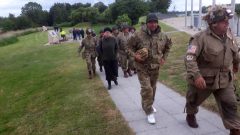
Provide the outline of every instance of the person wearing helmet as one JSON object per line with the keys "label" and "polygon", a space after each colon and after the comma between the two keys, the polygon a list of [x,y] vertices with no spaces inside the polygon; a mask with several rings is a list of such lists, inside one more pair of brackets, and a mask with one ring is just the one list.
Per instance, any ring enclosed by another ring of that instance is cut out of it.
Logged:
{"label": "person wearing helmet", "polygon": [[117,38],[118,38],[118,42],[119,48],[118,52],[119,54],[119,62],[123,71],[125,79],[126,78],[129,76],[127,75],[132,76],[130,68],[130,61],[129,57],[130,58],[127,53],[127,45],[129,38],[130,40],[131,34],[129,32],[129,26],[127,25],[123,25],[122,28],[122,32],[120,32]]}
{"label": "person wearing helmet", "polygon": [[112,29],[112,34],[116,39],[117,35],[118,37],[119,31],[117,26],[113,26]]}
{"label": "person wearing helmet", "polygon": [[235,38],[231,32],[229,28],[229,19],[233,18],[233,13],[228,9],[224,7],[219,5],[215,5],[209,9],[207,14],[203,18],[208,24],[208,28],[202,31],[191,37],[186,54],[185,58],[185,62],[187,74],[188,90],[186,96],[186,120],[189,126],[193,128],[197,128],[198,124],[195,115],[197,114],[199,105],[212,94],[213,94],[217,103],[222,120],[225,128],[230,130],[230,135],[240,135],[239,128],[240,130],[240,121],[239,117],[237,113],[237,103],[236,98],[234,93],[233,80],[233,72],[237,72],[239,63],[238,49],[237,44]]}
{"label": "person wearing helmet", "polygon": [[137,73],[138,77],[141,87],[142,107],[146,114],[148,123],[153,124],[155,124],[156,120],[155,119],[154,113],[157,110],[153,107],[153,103],[155,98],[156,86],[157,80],[159,76],[159,70],[161,65],[163,65],[168,55],[172,43],[168,36],[161,32],[161,28],[158,24],[158,20],[157,16],[153,13],[151,13],[147,15],[146,23],[146,27],[145,27],[140,31],[135,33],[130,39],[127,45],[128,49],[128,54],[133,57],[134,57],[135,61],[135,66],[137,70]]}
{"label": "person wearing helmet", "polygon": [[84,47],[85,49],[82,56],[83,56],[83,59],[86,59],[87,67],[88,71],[89,79],[92,79],[93,76],[95,76],[96,67],[95,66],[95,59],[97,55],[96,48],[97,44],[96,39],[92,37],[92,29],[88,28],[87,27],[86,32],[87,36],[82,40],[82,44],[79,48],[78,51],[79,55]]}

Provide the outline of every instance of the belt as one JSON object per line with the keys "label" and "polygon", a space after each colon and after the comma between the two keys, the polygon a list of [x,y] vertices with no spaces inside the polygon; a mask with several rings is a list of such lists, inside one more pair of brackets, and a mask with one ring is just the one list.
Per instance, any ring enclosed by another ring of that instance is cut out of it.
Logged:
{"label": "belt", "polygon": [[227,68],[220,68],[220,72],[228,72],[231,71]]}

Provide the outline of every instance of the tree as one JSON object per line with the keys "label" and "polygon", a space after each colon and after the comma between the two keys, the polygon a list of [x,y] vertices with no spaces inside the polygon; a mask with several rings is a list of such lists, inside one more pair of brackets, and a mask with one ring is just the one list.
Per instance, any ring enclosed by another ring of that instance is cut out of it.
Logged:
{"label": "tree", "polygon": [[86,8],[82,7],[76,10],[72,11],[71,16],[71,18],[74,24],[81,22],[87,22],[96,23],[97,21],[97,17],[99,14],[98,9],[93,7],[88,7]]}
{"label": "tree", "polygon": [[99,19],[101,19],[100,22],[107,23],[109,24],[113,22],[111,11],[110,7],[109,9],[108,7],[101,15],[100,13]]}
{"label": "tree", "polygon": [[146,14],[149,8],[147,4],[143,1],[145,0],[119,0],[117,1],[111,5],[110,6],[111,11],[111,15],[114,21],[115,20],[116,20],[118,16],[125,14],[127,14],[132,21],[133,24],[136,24],[138,22],[138,18],[141,16]]}
{"label": "tree", "polygon": [[105,6],[103,2],[98,2],[96,3],[95,3],[93,7],[97,8],[100,13],[103,13],[107,8],[106,4]]}
{"label": "tree", "polygon": [[48,18],[42,18],[47,16],[41,16],[46,13],[43,13],[42,6],[39,4],[35,2],[29,2],[23,6],[21,11],[21,15],[28,17],[30,21],[31,20],[35,25],[42,25],[43,21],[42,23],[42,20],[46,20]]}
{"label": "tree", "polygon": [[132,23],[131,24],[131,19],[129,18],[127,14],[122,14],[124,15],[118,16],[118,17],[115,23],[116,23],[117,26],[122,26],[120,25],[126,24],[131,25]]}
{"label": "tree", "polygon": [[75,10],[82,7],[84,7],[82,8],[91,7],[91,4],[89,3],[84,4],[80,3],[76,3],[71,6],[73,11],[74,10]]}
{"label": "tree", "polygon": [[24,29],[32,27],[31,26],[31,20],[30,20],[25,16],[20,16],[16,18],[15,25],[16,25],[16,29]]}
{"label": "tree", "polygon": [[4,19],[3,20],[1,23],[1,26],[3,31],[9,31],[14,29],[16,25],[14,21],[8,18]]}
{"label": "tree", "polygon": [[240,4],[236,4],[235,7],[235,11],[238,17],[237,26],[237,35],[239,35],[239,24],[240,10]]}
{"label": "tree", "polygon": [[50,9],[49,15],[50,19],[50,25],[54,25],[59,24],[65,22],[71,21],[70,19],[71,9],[71,5],[68,3],[55,3]]}
{"label": "tree", "polygon": [[151,0],[150,7],[151,11],[156,12],[167,13],[167,10],[171,4],[172,0]]}

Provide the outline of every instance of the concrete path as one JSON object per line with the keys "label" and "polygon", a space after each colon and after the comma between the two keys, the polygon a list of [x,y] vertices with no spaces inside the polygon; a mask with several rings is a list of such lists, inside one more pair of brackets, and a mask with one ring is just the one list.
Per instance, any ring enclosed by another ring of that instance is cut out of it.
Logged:
{"label": "concrete path", "polygon": [[[230,133],[224,129],[222,122],[219,116],[216,114],[206,110],[206,109],[201,108],[197,116],[198,121],[199,125],[199,128],[195,129],[188,127],[185,121],[185,114],[183,113],[184,109],[185,102],[185,98],[180,95],[169,88],[160,83],[157,84],[156,98],[154,105],[158,112],[155,115],[157,124],[151,125],[147,123],[146,116],[142,109],[141,104],[140,89],[140,85],[138,81],[137,75],[131,76],[133,77],[124,78],[122,73],[119,69],[119,75],[118,80],[119,84],[118,86],[112,85],[112,89],[108,91],[112,99],[126,120],[129,124],[129,125],[137,135],[226,135]],[[98,72],[100,77],[107,89],[107,81],[105,81],[105,77],[104,72]]]}
{"label": "concrete path", "polygon": [[[158,82],[154,106],[157,110],[157,113],[155,114],[156,120],[156,125],[151,125],[147,123],[146,116],[142,109],[141,104],[140,89],[140,85],[138,81],[137,75],[131,76],[133,77],[123,78],[123,73],[119,68],[119,75],[118,80],[119,84],[118,86],[112,85],[112,89],[108,91],[113,100],[125,119],[133,130],[137,135],[228,135],[229,131],[225,129],[223,125],[220,117],[216,114],[205,109],[201,107],[197,116],[199,128],[195,129],[189,127],[185,121],[186,114],[182,112],[184,112],[185,98],[171,89],[162,84]],[[184,26],[184,22],[175,18],[168,20],[160,20],[173,26],[180,31],[184,31],[190,34],[194,34],[198,31],[181,27],[181,25]],[[107,82],[105,81],[105,77],[104,72],[98,72],[99,75],[107,89]]]}

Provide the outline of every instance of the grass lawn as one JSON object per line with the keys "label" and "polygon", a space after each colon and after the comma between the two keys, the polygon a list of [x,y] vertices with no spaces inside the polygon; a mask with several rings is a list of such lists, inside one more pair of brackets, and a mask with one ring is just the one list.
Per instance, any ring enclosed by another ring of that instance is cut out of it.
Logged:
{"label": "grass lawn", "polygon": [[[185,72],[184,57],[186,52],[187,46],[190,36],[184,32],[176,32],[172,33],[169,33],[169,35],[172,39],[173,43],[173,45],[170,52],[166,62],[165,64],[160,70],[159,80],[163,83],[172,88],[179,93],[184,96],[186,95],[187,89],[187,83],[185,78],[186,70]],[[212,94],[208,99],[204,101],[203,106],[212,111],[216,112],[219,110],[218,109],[214,98]],[[163,30],[168,29],[169,25],[167,28],[163,25],[162,26]],[[237,86],[237,88],[240,88],[240,82]],[[238,89],[237,93],[240,94],[240,92]],[[240,78],[240,76],[238,73],[238,78]],[[239,113],[240,115],[240,110]]]}
{"label": "grass lawn", "polygon": [[47,33],[35,33],[18,37],[19,42],[6,46],[0,48],[0,117],[0,135],[21,135],[25,134],[42,135],[120,135],[118,134],[129,135],[133,134],[111,100],[101,80],[97,77],[90,81],[87,77],[86,65],[84,61],[77,56],[77,52],[78,44],[64,44],[53,46],[44,46],[47,41]]}

